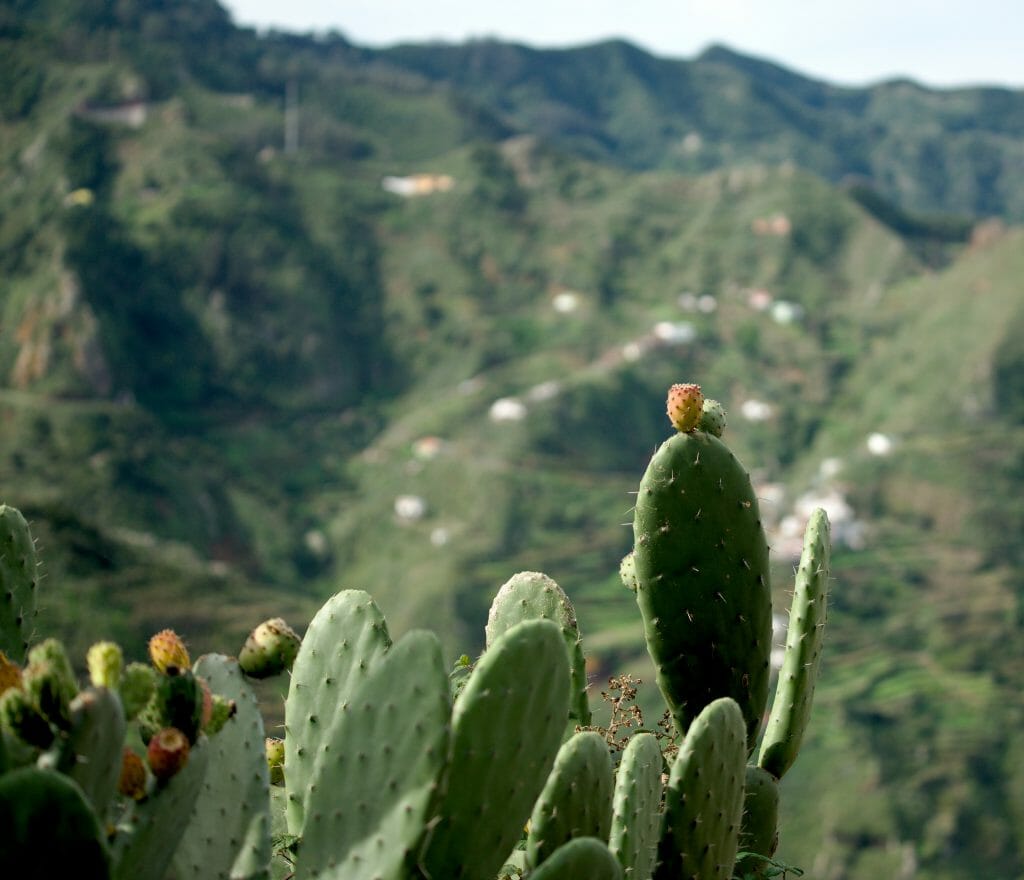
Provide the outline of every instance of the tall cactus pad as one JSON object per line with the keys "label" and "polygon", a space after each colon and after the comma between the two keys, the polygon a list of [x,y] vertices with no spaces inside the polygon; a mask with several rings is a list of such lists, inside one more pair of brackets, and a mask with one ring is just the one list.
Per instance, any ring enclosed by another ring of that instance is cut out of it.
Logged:
{"label": "tall cactus pad", "polygon": [[739,852],[752,854],[738,858],[735,874],[741,877],[752,876],[758,878],[764,877],[770,865],[768,861],[775,853],[778,843],[779,790],[777,779],[760,767],[747,765],[744,800],[744,810],[738,846]]}
{"label": "tall cactus pad", "polygon": [[691,725],[673,765],[666,793],[665,808],[654,880],[730,880],[735,860],[743,810],[746,750],[745,726],[739,707],[730,698],[722,698],[709,704]]}
{"label": "tall cactus pad", "polygon": [[622,868],[603,841],[588,837],[581,837],[570,841],[562,846],[535,871],[529,875],[530,880],[622,880],[623,876]]}
{"label": "tall cactus pad", "polygon": [[385,620],[371,597],[363,591],[347,590],[338,593],[324,604],[311,621],[293,666],[286,706],[285,767],[288,827],[291,834],[301,834],[303,825],[302,805],[310,782],[314,759],[333,720],[334,713],[363,681],[374,662],[387,650],[391,643]]}
{"label": "tall cactus pad", "polygon": [[609,848],[621,864],[625,876],[634,880],[645,880],[650,877],[654,866],[660,829],[662,785],[661,778],[663,763],[662,755],[655,736],[649,733],[638,733],[631,737],[622,755],[617,774],[612,806],[612,818],[609,839]]}
{"label": "tall cactus pad", "polygon": [[306,821],[296,880],[397,880],[410,875],[426,825],[427,813],[447,758],[451,709],[447,674],[438,637],[427,631],[412,631],[399,640],[374,667],[339,714],[315,761],[313,782],[305,805]]}
{"label": "tall cactus pad", "polygon": [[0,776],[0,830],[3,876],[14,878],[54,878],[73,877],[77,880],[106,880],[109,876],[109,855],[100,823],[77,785],[60,773],[30,767],[13,771]]}
{"label": "tall cactus pad", "polygon": [[116,692],[105,688],[90,687],[78,694],[70,704],[71,721],[66,743],[68,775],[78,783],[100,819],[104,820],[117,791],[121,774],[126,725],[122,704]]}
{"label": "tall cactus pad", "polygon": [[818,674],[826,621],[830,568],[830,530],[828,518],[823,509],[817,509],[811,516],[806,529],[802,554],[796,576],[784,661],[779,676],[775,698],[759,756],[759,765],[780,779],[796,759],[811,712],[814,689]]}
{"label": "tall cactus pad", "polygon": [[647,644],[657,670],[657,680],[680,730],[685,731],[696,715],[715,698],[730,697],[739,704],[746,722],[748,747],[753,750],[767,702],[771,640],[771,599],[767,545],[749,476],[726,445],[712,435],[699,431],[672,436],[654,455],[640,484],[634,519],[636,594],[642,616]]}
{"label": "tall cactus pad", "polygon": [[603,737],[594,731],[581,731],[565,742],[557,754],[553,768],[532,812],[526,849],[528,866],[537,866],[553,854],[555,850],[573,838],[590,837],[607,840],[610,832],[613,788],[613,769],[608,747]]}
{"label": "tall cactus pad", "polygon": [[513,848],[551,769],[561,742],[569,705],[569,663],[559,625],[549,620],[528,620],[513,627],[494,641],[477,665],[454,707],[452,740],[443,793],[430,820],[436,824],[424,850],[422,863],[429,877],[451,880],[492,880]]}
{"label": "tall cactus pad", "polygon": [[566,594],[555,581],[543,573],[526,571],[515,574],[499,590],[490,607],[486,629],[486,642],[488,646],[499,636],[516,624],[529,619],[550,619],[559,624],[569,653],[572,691],[569,715],[581,726],[590,725],[591,717],[587,692],[587,677],[581,638],[574,607]]}
{"label": "tall cactus pad", "polygon": [[209,744],[202,738],[190,752],[188,763],[164,785],[145,800],[133,804],[117,827],[112,847],[114,866],[112,880],[162,880],[189,823],[195,803],[201,792],[210,753]]}
{"label": "tall cactus pad", "polygon": [[18,509],[5,505],[0,505],[0,650],[11,660],[20,664],[25,661],[36,612],[36,591],[38,562],[34,542],[27,523]]}
{"label": "tall cactus pad", "polygon": [[271,856],[269,830],[264,840],[249,840],[251,827],[269,827],[269,773],[264,755],[264,728],[257,701],[236,660],[216,653],[199,657],[194,668],[195,675],[205,680],[213,692],[234,701],[236,713],[207,743],[212,770],[207,774],[187,828],[172,862],[178,877],[202,878],[237,877],[231,873],[232,865],[247,845],[258,847],[249,860],[267,872]]}

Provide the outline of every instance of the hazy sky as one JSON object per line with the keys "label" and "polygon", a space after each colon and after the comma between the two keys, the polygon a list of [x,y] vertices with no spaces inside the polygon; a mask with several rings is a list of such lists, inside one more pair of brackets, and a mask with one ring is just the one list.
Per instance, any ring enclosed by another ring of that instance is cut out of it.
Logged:
{"label": "hazy sky", "polygon": [[301,32],[335,29],[357,44],[372,46],[436,38],[459,42],[470,37],[493,36],[541,47],[578,45],[613,36],[624,37],[662,56],[691,57],[712,42],[722,42],[737,50],[774,60],[801,72],[843,84],[862,84],[896,76],[909,76],[930,85],[989,83],[1024,87],[1024,0],[695,0],[524,0],[499,2],[481,0],[285,0],[222,0],[239,24]]}

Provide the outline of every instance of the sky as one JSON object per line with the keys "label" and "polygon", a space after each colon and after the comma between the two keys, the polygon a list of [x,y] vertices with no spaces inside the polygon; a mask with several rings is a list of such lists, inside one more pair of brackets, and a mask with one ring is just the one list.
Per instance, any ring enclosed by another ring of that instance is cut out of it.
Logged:
{"label": "sky", "polygon": [[690,59],[711,43],[723,43],[740,52],[766,58],[807,75],[844,85],[862,85],[897,77],[909,77],[930,86],[993,84],[1024,88],[1024,2],[1020,0],[731,0],[519,0],[512,3],[486,0],[288,0],[222,0],[237,24],[297,32],[337,30],[357,45],[378,46],[439,39],[458,43],[470,38],[495,37],[538,47],[567,47],[619,36],[661,56]]}

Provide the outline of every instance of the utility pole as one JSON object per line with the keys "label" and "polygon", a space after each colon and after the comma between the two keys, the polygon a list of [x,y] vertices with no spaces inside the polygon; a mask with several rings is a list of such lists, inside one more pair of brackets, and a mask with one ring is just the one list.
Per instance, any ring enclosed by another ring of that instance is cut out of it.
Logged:
{"label": "utility pole", "polygon": [[286,99],[284,119],[284,149],[286,155],[293,156],[297,154],[299,146],[299,102],[297,81],[291,77],[286,83]]}

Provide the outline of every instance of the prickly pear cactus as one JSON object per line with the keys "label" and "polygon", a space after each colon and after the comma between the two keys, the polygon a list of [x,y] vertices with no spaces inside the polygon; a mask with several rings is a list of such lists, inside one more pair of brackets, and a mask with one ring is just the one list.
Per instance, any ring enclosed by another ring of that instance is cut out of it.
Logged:
{"label": "prickly pear cactus", "polygon": [[729,698],[721,698],[708,705],[691,725],[673,763],[667,788],[661,835],[658,850],[658,863],[653,875],[654,880],[677,880],[681,877],[696,880],[730,880],[735,862],[743,808],[745,778],[746,740],[744,720],[738,706]]}
{"label": "prickly pear cactus", "polygon": [[486,629],[486,642],[488,646],[499,636],[514,625],[528,619],[551,619],[560,625],[570,659],[572,694],[570,717],[579,726],[588,726],[591,720],[587,689],[586,669],[581,637],[574,607],[566,594],[555,581],[543,573],[526,571],[515,574],[499,589],[490,607]]}
{"label": "prickly pear cactus", "polygon": [[537,867],[559,847],[575,837],[594,837],[604,841],[608,839],[611,822],[613,783],[613,769],[608,747],[603,737],[594,731],[581,731],[565,742],[559,751],[550,774],[532,812],[526,846],[526,858],[528,866]]}
{"label": "prickly pear cactus", "polygon": [[[176,877],[196,880],[213,880],[223,877],[245,880],[268,876],[271,852],[269,830],[262,837],[255,828],[269,829],[269,773],[263,754],[265,735],[257,701],[235,660],[220,654],[209,654],[198,658],[193,673],[206,681],[215,693],[234,701],[236,708],[235,714],[218,733],[206,742],[211,770],[207,773],[187,827],[172,859]],[[240,874],[232,872],[234,863],[244,857],[253,867],[252,873]]]}
{"label": "prickly pear cactus", "polygon": [[110,858],[101,824],[77,785],[61,773],[29,766],[0,775],[0,839],[2,843],[3,875],[13,878],[53,878],[73,876],[78,880],[108,880],[110,868]]}
{"label": "prickly pear cactus", "polygon": [[0,650],[11,660],[19,664],[23,663],[27,655],[36,613],[36,592],[38,561],[33,539],[26,521],[18,509],[0,504]]}
{"label": "prickly pear cactus", "polygon": [[447,674],[438,637],[424,630],[407,633],[374,666],[337,716],[315,759],[312,784],[305,804],[306,821],[296,880],[399,880],[408,876],[427,825],[427,812],[447,758],[451,707]]}
{"label": "prickly pear cactus", "polygon": [[749,476],[726,445],[712,434],[697,431],[677,434],[662,444],[652,459],[639,486],[634,521],[634,567],[637,585],[636,597],[642,615],[646,641],[657,670],[657,680],[680,731],[685,731],[700,711],[718,697],[732,697],[740,707],[746,722],[748,748],[753,750],[767,702],[771,640],[771,600],[767,543]]}
{"label": "prickly pear cactus", "polygon": [[663,758],[658,742],[653,734],[642,732],[632,736],[622,754],[617,773],[612,805],[612,818],[608,842],[609,848],[621,864],[625,875],[630,878],[649,878],[653,870],[660,830]]}
{"label": "prickly pear cactus", "polygon": [[796,575],[784,661],[780,672],[773,706],[760,751],[759,765],[777,778],[781,778],[796,759],[811,712],[814,689],[818,674],[826,620],[830,570],[830,529],[827,515],[819,508],[812,515],[806,528],[802,554]]}
{"label": "prickly pear cactus", "polygon": [[538,869],[528,875],[531,880],[622,880],[624,875],[620,865],[603,841],[590,837],[578,837],[559,847]]}
{"label": "prickly pear cactus", "polygon": [[454,706],[450,754],[440,796],[428,819],[432,827],[420,862],[429,877],[451,880],[492,880],[513,848],[550,771],[561,742],[569,706],[569,663],[559,625],[550,620],[529,620],[516,625],[494,641],[479,662]]}
{"label": "prickly pear cactus", "polygon": [[313,763],[336,712],[365,678],[375,661],[381,657],[391,644],[385,619],[371,597],[363,591],[347,590],[338,593],[324,604],[310,623],[293,666],[286,706],[285,771],[288,828],[291,834],[301,834],[304,820],[303,804],[312,776]]}

